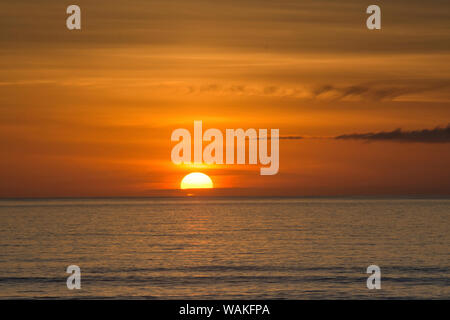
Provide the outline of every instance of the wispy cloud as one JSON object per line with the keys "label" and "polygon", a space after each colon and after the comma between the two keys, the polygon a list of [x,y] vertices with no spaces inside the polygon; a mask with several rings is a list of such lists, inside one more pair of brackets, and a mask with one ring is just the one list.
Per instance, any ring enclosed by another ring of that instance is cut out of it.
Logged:
{"label": "wispy cloud", "polygon": [[330,84],[320,86],[311,91],[314,98],[320,99],[327,98],[333,100],[339,100],[347,98],[356,98],[362,100],[389,100],[411,94],[418,94],[431,91],[436,91],[448,88],[450,86],[450,82],[446,80],[441,80],[439,81],[430,81],[427,83],[424,81],[419,84],[412,82],[407,82],[394,85],[384,85],[379,83],[367,84],[358,84],[346,86],[337,86]]}
{"label": "wispy cloud", "polygon": [[398,129],[391,131],[385,131],[373,133],[357,133],[338,136],[334,139],[349,140],[383,141],[415,142],[428,143],[450,143],[450,123],[445,127],[437,127],[433,129],[428,129],[409,131],[403,131],[402,129]]}
{"label": "wispy cloud", "polygon": [[300,140],[305,138],[302,136],[292,135],[288,135],[290,136],[280,136],[279,139],[284,140]]}
{"label": "wispy cloud", "polygon": [[[278,139],[281,140],[298,140],[305,139],[305,137],[297,135],[289,135],[285,136],[278,136]],[[256,138],[255,140],[268,140],[272,139],[273,136],[270,136],[270,135],[265,138],[261,137]]]}

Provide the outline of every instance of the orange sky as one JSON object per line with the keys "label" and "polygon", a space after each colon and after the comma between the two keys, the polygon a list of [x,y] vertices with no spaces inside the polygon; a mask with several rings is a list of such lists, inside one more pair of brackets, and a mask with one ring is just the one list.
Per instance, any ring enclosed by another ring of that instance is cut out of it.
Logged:
{"label": "orange sky", "polygon": [[[218,166],[202,168],[220,189],[216,194],[244,195],[450,194],[450,142],[337,140],[332,138],[344,134],[390,131],[399,128],[408,131],[445,127],[450,121],[450,3],[446,1],[415,1],[373,2],[231,0],[225,2],[195,1],[74,1],[82,8],[82,31],[68,31],[65,26],[65,8],[73,2],[50,0],[0,3],[0,143],[0,197],[121,196],[174,195],[183,176],[193,170],[187,166],[175,166],[171,161],[171,132],[178,127],[193,130],[193,120],[202,120],[204,128],[279,128],[282,136],[301,136],[305,139],[280,141],[280,172],[274,176],[259,176],[259,166]],[[378,2],[382,10],[382,31],[368,31],[365,26],[365,7]]]}

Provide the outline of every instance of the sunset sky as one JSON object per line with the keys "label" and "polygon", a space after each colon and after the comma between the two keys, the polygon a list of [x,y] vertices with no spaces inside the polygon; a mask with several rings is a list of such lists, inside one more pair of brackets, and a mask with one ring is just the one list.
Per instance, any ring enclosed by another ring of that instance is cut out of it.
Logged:
{"label": "sunset sky", "polygon": [[[245,0],[212,1],[202,0],[151,0],[105,1],[17,0],[0,2],[0,197],[145,196],[177,194],[182,177],[193,171],[202,171],[211,177],[219,195],[394,195],[403,194],[450,195],[450,130],[445,129],[450,122],[450,1],[444,0],[417,1]],[[260,166],[221,165],[193,168],[185,165],[177,166],[171,162],[171,132],[179,127],[193,130],[193,120],[203,120],[203,128],[278,128],[282,137],[293,137],[280,140],[280,170],[276,176],[260,176]],[[66,7],[71,4],[80,5],[82,12],[82,31],[69,31],[66,27]],[[366,29],[366,7],[377,3],[382,9],[382,30]]]}

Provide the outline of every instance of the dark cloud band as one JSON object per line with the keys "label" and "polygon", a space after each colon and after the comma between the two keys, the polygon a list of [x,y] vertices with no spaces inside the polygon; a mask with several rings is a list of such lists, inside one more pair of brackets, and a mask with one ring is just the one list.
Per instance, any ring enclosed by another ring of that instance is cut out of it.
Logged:
{"label": "dark cloud band", "polygon": [[397,129],[393,131],[372,133],[357,133],[338,136],[334,139],[349,140],[383,141],[415,142],[428,143],[450,143],[450,123],[445,127],[437,127],[433,129],[429,129],[409,131],[404,131],[401,129]]}

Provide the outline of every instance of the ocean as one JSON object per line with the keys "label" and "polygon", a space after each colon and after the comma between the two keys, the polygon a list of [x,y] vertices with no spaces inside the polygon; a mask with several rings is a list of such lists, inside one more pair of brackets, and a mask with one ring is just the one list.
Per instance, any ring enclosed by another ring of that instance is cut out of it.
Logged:
{"label": "ocean", "polygon": [[[450,199],[366,198],[146,198],[122,199],[68,199],[0,200],[0,298],[177,299],[450,299]],[[81,290],[69,290],[66,285],[68,265],[78,265],[81,270]],[[369,290],[366,285],[368,265],[378,265],[381,271],[381,290]]]}

